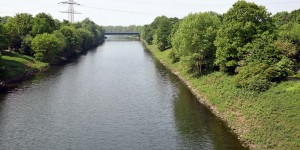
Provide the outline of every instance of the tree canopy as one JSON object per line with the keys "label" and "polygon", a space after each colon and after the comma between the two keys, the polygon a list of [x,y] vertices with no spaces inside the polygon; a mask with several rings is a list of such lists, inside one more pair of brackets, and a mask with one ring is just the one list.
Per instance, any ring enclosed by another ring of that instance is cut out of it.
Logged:
{"label": "tree canopy", "polygon": [[214,39],[215,41],[217,31],[221,23],[216,13],[208,12],[207,13],[191,14],[184,18],[179,25],[178,29],[175,33],[172,41],[177,54],[181,57],[185,57],[188,61],[190,65],[189,66],[189,70],[193,72],[197,72],[201,73],[202,69],[212,67],[214,61],[216,48],[214,45]]}
{"label": "tree canopy", "polygon": [[217,47],[216,55],[217,59],[216,60],[216,64],[219,65],[221,70],[224,71],[234,72],[235,68],[238,66],[238,62],[243,59],[244,55],[243,48],[246,44],[251,43],[254,39],[258,37],[263,33],[267,31],[273,32],[274,28],[274,25],[270,16],[271,14],[266,11],[265,7],[257,5],[253,3],[249,3],[245,1],[239,1],[234,4],[232,8],[230,8],[228,12],[224,14],[223,19],[223,23],[218,32],[215,44]]}
{"label": "tree canopy", "polygon": [[39,13],[34,17],[30,14],[24,13],[15,15],[14,17],[1,17],[0,30],[0,50],[9,49],[26,55],[35,56],[38,60],[45,61],[50,63],[60,56],[63,57],[68,58],[75,55],[80,52],[85,51],[101,44],[104,40],[104,29],[89,19],[84,20],[73,24],[66,21],[61,22],[57,19],[53,19],[51,15],[44,13]]}
{"label": "tree canopy", "polygon": [[57,24],[56,26],[55,20],[52,18],[53,17],[44,13],[40,13],[38,14],[33,18],[33,22],[31,34],[34,36],[39,34],[48,33],[52,33],[53,31],[58,29]]}
{"label": "tree canopy", "polygon": [[171,18],[160,16],[154,19],[152,23],[144,26],[142,33],[143,39],[149,44],[154,44],[159,50],[170,50],[169,55],[173,63],[181,63],[185,69],[191,73],[201,74],[204,70],[213,71],[220,71],[232,75],[236,86],[242,88],[258,91],[262,91],[266,90],[274,84],[283,80],[294,73],[300,65],[300,25],[299,19],[300,9],[290,12],[279,12],[273,16],[268,12],[264,6],[256,5],[255,3],[243,1],[237,1],[225,14],[221,15],[211,12],[191,14],[181,20],[173,22]]}

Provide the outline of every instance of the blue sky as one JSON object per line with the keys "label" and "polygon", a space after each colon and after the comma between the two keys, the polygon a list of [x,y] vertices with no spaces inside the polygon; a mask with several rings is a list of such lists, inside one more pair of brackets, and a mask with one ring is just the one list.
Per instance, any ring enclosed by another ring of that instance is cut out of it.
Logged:
{"label": "blue sky", "polygon": [[[162,15],[170,17],[175,17],[182,18],[190,13],[209,11],[213,11],[221,14],[226,12],[237,0],[161,0],[74,0],[82,5],[80,6],[75,6],[75,10],[82,13],[82,14],[74,16],[76,22],[88,17],[100,25],[142,25],[151,23],[155,17]],[[0,16],[12,16],[18,13],[28,12],[34,15],[40,12],[45,12],[60,20],[67,19],[67,14],[60,13],[59,11],[67,10],[68,6],[57,3],[66,0],[0,0]],[[247,0],[254,3],[265,6],[270,13],[274,14],[281,11],[291,11],[296,9],[300,9],[300,0]]]}

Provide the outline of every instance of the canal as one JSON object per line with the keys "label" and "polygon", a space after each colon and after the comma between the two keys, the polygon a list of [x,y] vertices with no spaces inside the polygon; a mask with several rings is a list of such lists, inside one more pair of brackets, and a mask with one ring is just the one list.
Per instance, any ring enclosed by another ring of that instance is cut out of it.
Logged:
{"label": "canal", "polygon": [[201,104],[197,100],[183,83],[152,57],[140,42],[124,40],[107,40],[103,45],[79,57],[76,61],[60,67],[53,67],[49,70],[39,74],[32,79],[23,83],[17,88],[6,94],[0,95],[0,149],[4,150],[13,149],[28,149],[32,150],[49,149],[91,150],[106,149],[159,149],[163,149],[227,150],[244,149],[237,139],[223,123]]}

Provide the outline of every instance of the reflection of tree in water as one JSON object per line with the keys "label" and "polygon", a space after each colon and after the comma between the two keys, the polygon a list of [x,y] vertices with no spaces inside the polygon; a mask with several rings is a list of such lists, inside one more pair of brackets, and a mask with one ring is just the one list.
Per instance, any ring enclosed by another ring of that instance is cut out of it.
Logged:
{"label": "reflection of tree in water", "polygon": [[180,143],[184,148],[193,149],[202,149],[231,150],[236,150],[234,149],[242,150],[244,149],[239,142],[236,136],[233,135],[226,126],[224,126],[221,120],[213,115],[206,107],[200,104],[197,100],[187,88],[184,84],[178,84],[178,97],[174,101],[174,117],[176,125],[177,130],[180,135]]}

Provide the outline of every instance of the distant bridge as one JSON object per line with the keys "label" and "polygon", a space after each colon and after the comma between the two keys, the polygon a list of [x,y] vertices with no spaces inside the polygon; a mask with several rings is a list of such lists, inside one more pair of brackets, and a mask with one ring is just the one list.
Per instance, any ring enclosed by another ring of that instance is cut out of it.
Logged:
{"label": "distant bridge", "polygon": [[139,37],[140,37],[140,33],[138,32],[106,32],[105,35],[135,35]]}

